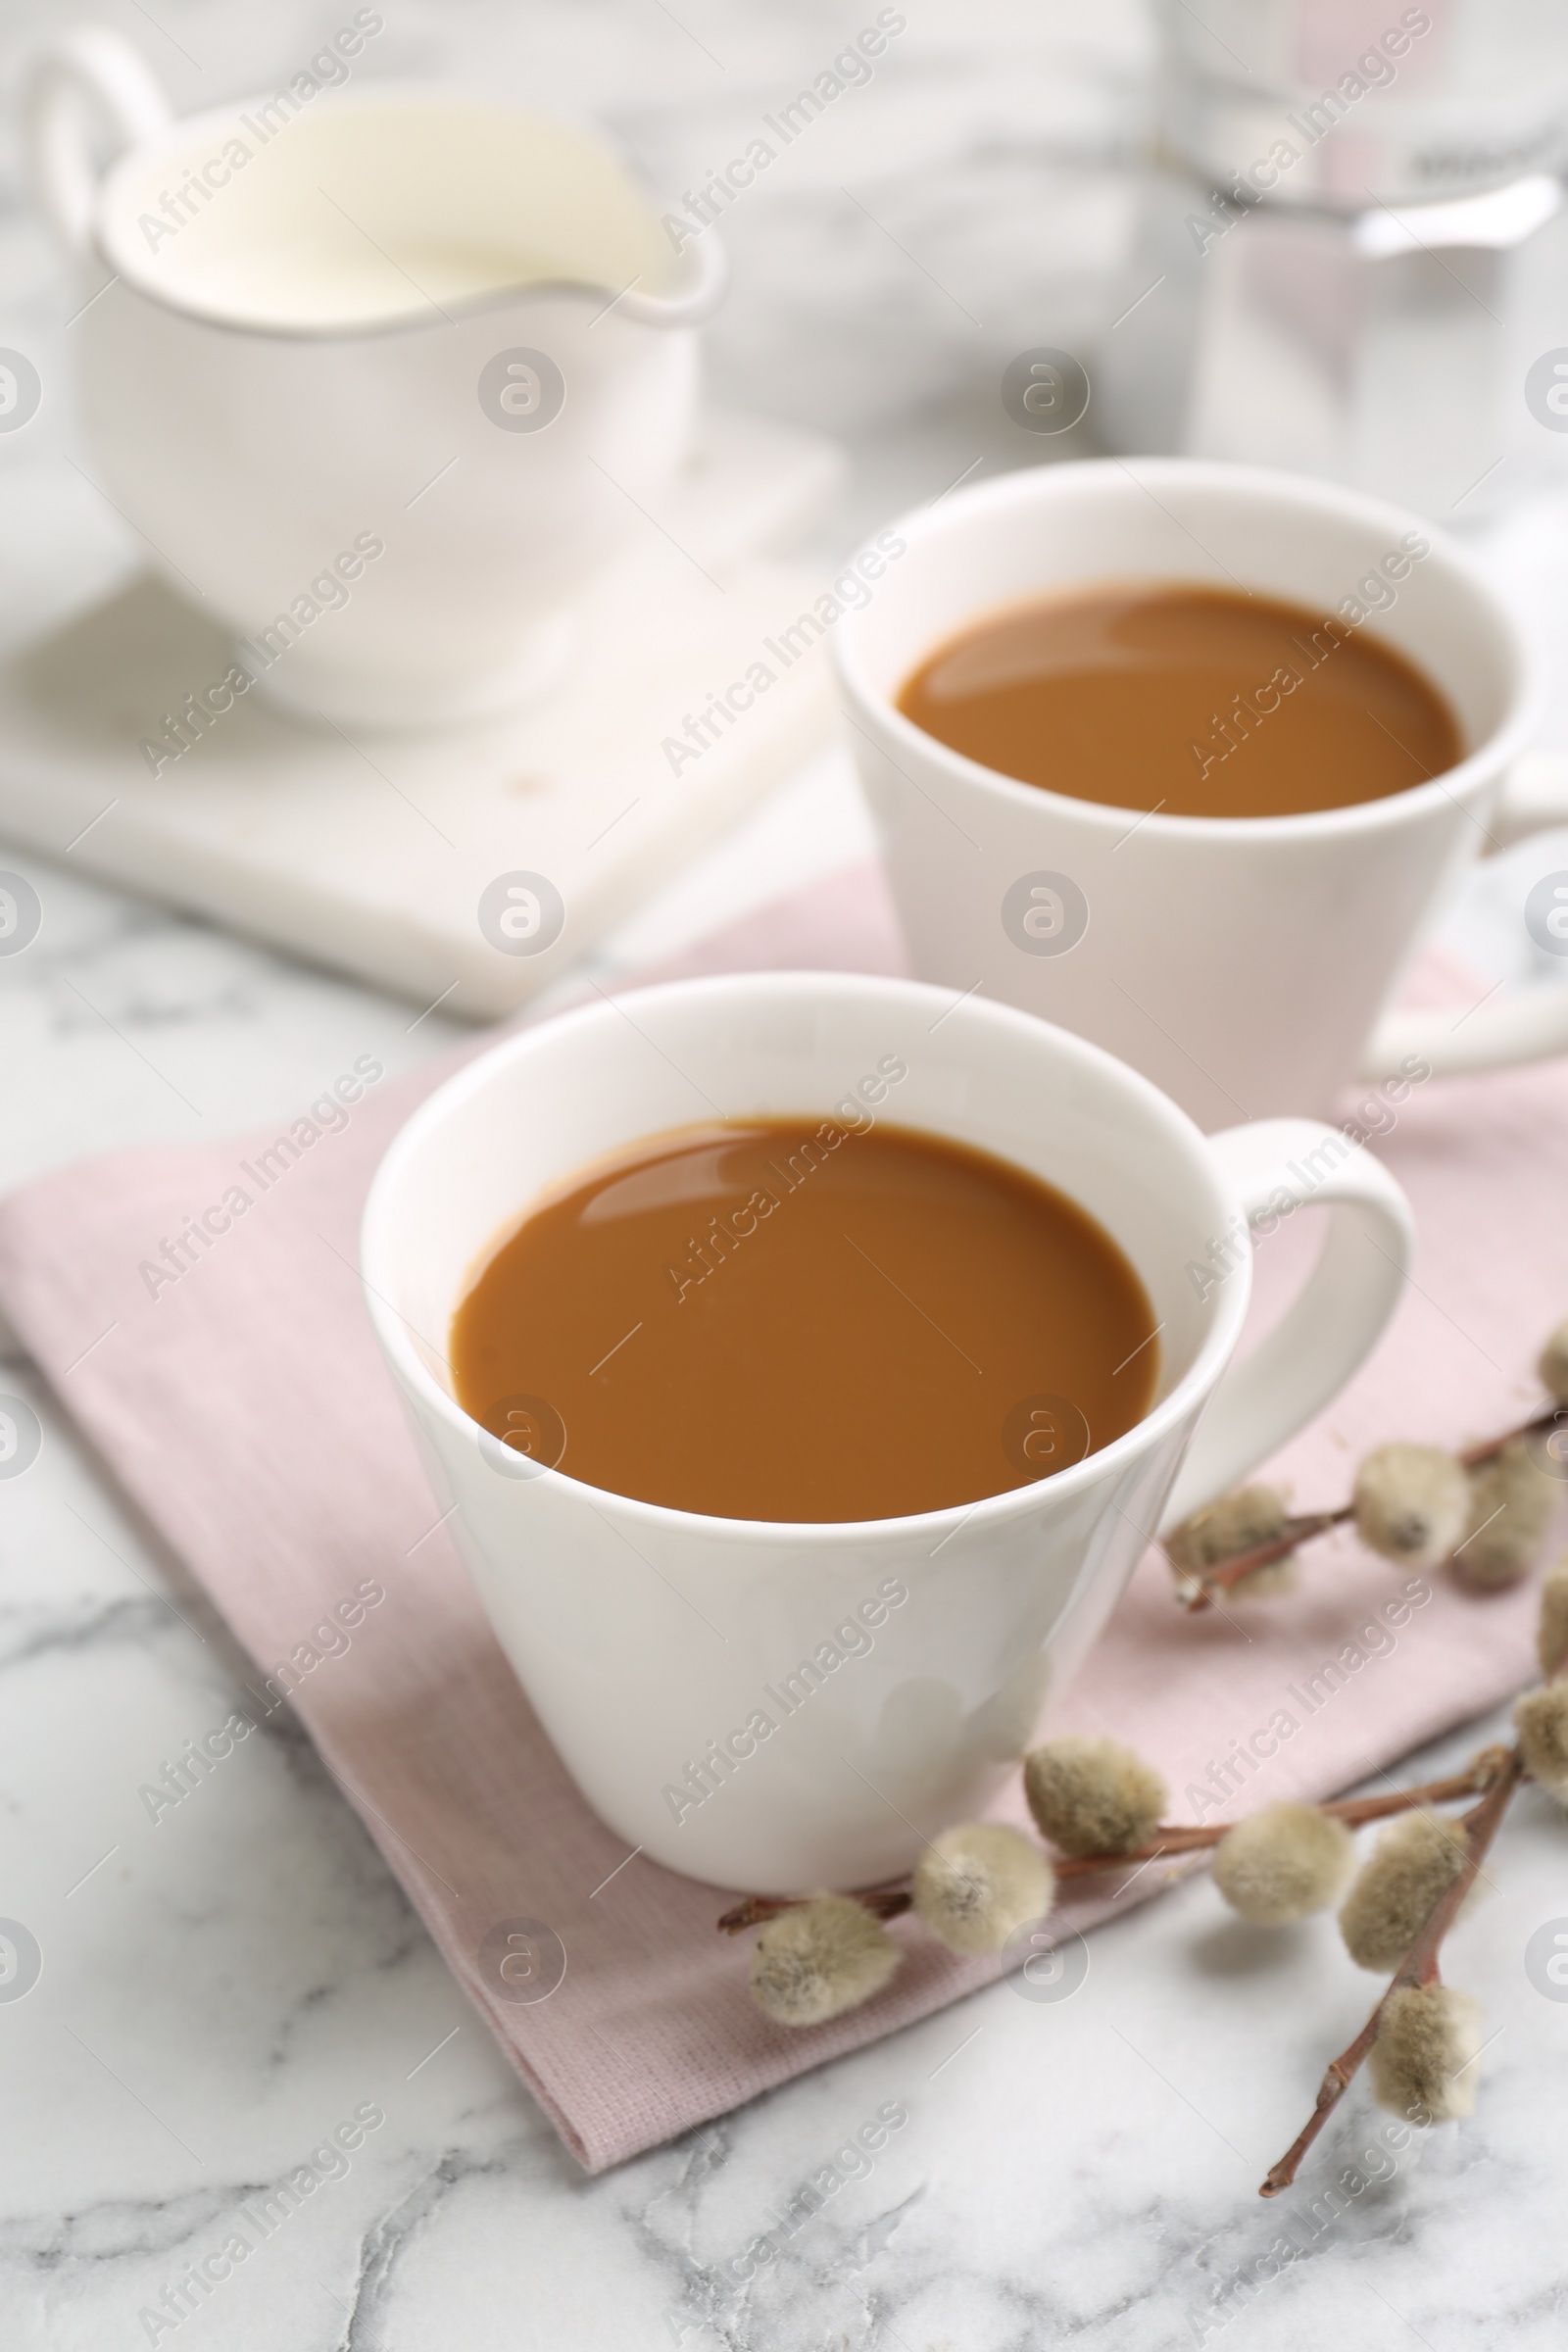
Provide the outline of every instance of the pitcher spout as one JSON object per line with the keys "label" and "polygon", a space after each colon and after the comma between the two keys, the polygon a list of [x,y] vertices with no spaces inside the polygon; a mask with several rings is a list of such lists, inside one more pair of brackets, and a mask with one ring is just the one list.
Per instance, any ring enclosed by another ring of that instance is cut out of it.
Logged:
{"label": "pitcher spout", "polygon": [[652,290],[636,280],[615,300],[614,308],[621,316],[636,322],[663,328],[694,326],[703,323],[717,310],[728,283],[728,260],[715,233],[709,229],[698,238],[689,238],[682,251],[671,255],[673,270],[665,286]]}

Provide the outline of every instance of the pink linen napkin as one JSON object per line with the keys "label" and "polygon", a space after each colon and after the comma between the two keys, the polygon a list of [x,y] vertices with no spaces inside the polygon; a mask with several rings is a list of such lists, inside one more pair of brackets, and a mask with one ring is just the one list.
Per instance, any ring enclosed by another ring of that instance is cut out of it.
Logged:
{"label": "pink linen napkin", "polygon": [[[488,1040],[480,1037],[405,1080],[346,1084],[297,1120],[221,1146],[127,1151],[34,1181],[0,1202],[0,1305],[122,1487],[198,1576],[257,1665],[242,1711],[292,1703],[492,2032],[584,2167],[599,2171],[943,2005],[1002,1973],[1000,1962],[957,1959],[901,1922],[909,1956],[888,1990],[865,2008],[807,2033],[775,2029],[748,2000],[747,1946],[714,1934],[719,1893],[627,1854],[577,1794],[514,1682],[449,1543],[363,1313],[354,1267],[360,1207],[380,1153],[418,1100]],[[1169,1775],[1178,1819],[1342,1788],[1511,1691],[1531,1676],[1532,1591],[1473,1598],[1440,1575],[1413,1584],[1342,1538],[1311,1551],[1296,1596],[1184,1617],[1157,1557],[1146,1560],[1105,1637],[1054,1719],[1055,1729],[1108,1730],[1130,1739]],[[1568,1309],[1568,1072],[1558,1066],[1418,1086],[1376,1147],[1410,1192],[1421,1230],[1416,1272],[1392,1331],[1348,1392],[1276,1465],[1304,1506],[1343,1500],[1356,1454],[1396,1435],[1450,1444],[1504,1427],[1536,1400],[1530,1366],[1544,1331]],[[902,949],[880,873],[866,868],[777,905],[647,979],[746,967],[902,969]],[[1306,1241],[1304,1216],[1260,1253],[1259,1292],[1269,1313]],[[1065,1906],[1068,1927],[1089,1926],[1115,1906],[1104,1889]],[[545,1999],[517,1999],[553,1976],[564,1951],[565,1975]],[[1149,1871],[1124,1899],[1143,1899],[1162,1874]],[[526,1939],[503,1975],[509,1933]]]}

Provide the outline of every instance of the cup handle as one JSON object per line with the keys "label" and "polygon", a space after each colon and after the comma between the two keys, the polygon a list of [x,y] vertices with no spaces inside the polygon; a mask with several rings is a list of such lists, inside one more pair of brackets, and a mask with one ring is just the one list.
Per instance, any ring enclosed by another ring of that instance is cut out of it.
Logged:
{"label": "cup handle", "polygon": [[[1380,1022],[1365,1050],[1360,1076],[1369,1081],[1387,1080],[1418,1056],[1437,1077],[1514,1065],[1568,1053],[1568,977],[1563,980],[1504,993],[1485,1001],[1455,1021],[1451,1009],[1391,1012]],[[1568,824],[1568,760],[1538,755],[1521,760],[1510,773],[1493,826],[1493,849],[1504,849],[1535,832]]]}
{"label": "cup handle", "polygon": [[1379,1161],[1337,1129],[1314,1120],[1288,1118],[1248,1123],[1207,1139],[1238,1198],[1250,1231],[1282,1214],[1282,1204],[1327,1206],[1332,1211],[1323,1250],[1303,1288],[1283,1318],[1245,1360],[1229,1364],[1215,1387],[1167,1503],[1161,1530],[1168,1530],[1232,1487],[1296,1434],[1340,1393],[1373,1348],[1400,1298],[1413,1249],[1413,1219],[1403,1191]]}
{"label": "cup handle", "polygon": [[[25,132],[33,186],[64,247],[75,257],[87,254],[93,201],[103,170],[128,147],[162,130],[172,116],[161,86],[134,46],[109,27],[88,25],[69,32],[50,45],[34,64],[24,102]],[[100,162],[95,155],[93,128],[108,134],[109,153]]]}

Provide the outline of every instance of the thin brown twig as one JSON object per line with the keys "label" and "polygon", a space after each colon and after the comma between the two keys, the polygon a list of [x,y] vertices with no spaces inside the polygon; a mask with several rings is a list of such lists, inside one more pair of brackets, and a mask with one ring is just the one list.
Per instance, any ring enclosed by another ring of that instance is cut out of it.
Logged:
{"label": "thin brown twig", "polygon": [[1512,1443],[1568,1421],[1568,1406],[1558,1400],[1538,1409],[1534,1415],[1498,1437],[1458,1451],[1455,1457],[1463,1468],[1472,1469],[1493,1458]]}
{"label": "thin brown twig", "polygon": [[[1283,1559],[1301,1544],[1354,1517],[1354,1504],[1348,1502],[1337,1508],[1289,1518],[1281,1535],[1234,1556],[1200,1576],[1186,1570],[1177,1572],[1176,1596],[1180,1605],[1191,1612],[1200,1611],[1256,1570]],[[1458,1451],[1453,1458],[1467,1471],[1493,1459],[1510,1444],[1551,1428],[1568,1417],[1568,1408],[1554,1402],[1501,1435]]]}
{"label": "thin brown twig", "polygon": [[[814,1899],[809,1896],[787,1896],[748,1895],[717,1919],[717,1929],[732,1936]],[[901,1915],[912,1906],[912,1895],[906,1883],[854,1892],[852,1897],[878,1918],[885,1920]]]}

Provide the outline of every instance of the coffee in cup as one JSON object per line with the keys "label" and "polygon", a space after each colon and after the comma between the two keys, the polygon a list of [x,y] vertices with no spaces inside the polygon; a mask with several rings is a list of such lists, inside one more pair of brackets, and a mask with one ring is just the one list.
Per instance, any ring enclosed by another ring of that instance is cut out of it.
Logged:
{"label": "coffee in cup", "polygon": [[[712,1122],[641,1141],[558,1187],[497,1246],[454,1314],[449,1350],[457,1400],[501,1443],[595,1488],[706,1516],[809,1523],[887,1519],[975,1502],[1060,1471],[1133,1428],[1155,1394],[1159,1357],[1152,1305],[1125,1252],[1087,1209],[1021,1167],[954,1140],[886,1123],[854,1095],[826,1118]],[[870,1081],[884,1096],[908,1071],[891,1055]]]}
{"label": "coffee in cup", "polygon": [[1111,581],[1018,603],[983,616],[924,658],[899,693],[898,708],[928,735],[981,766],[1041,788],[1134,811],[1204,818],[1268,818],[1352,806],[1410,789],[1452,769],[1465,750],[1456,717],[1439,686],[1399,651],[1339,617],[1273,597],[1176,581]]}

